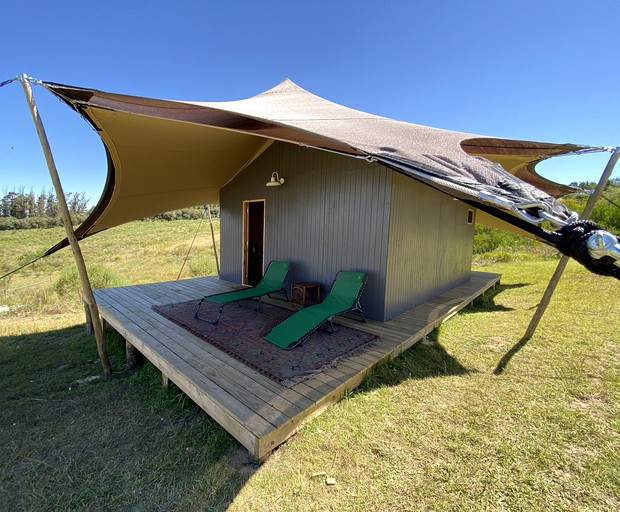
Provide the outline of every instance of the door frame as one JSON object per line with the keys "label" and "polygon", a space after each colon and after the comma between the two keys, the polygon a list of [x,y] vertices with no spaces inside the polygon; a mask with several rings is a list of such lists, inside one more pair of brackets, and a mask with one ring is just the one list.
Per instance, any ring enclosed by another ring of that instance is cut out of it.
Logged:
{"label": "door frame", "polygon": [[249,286],[250,250],[249,244],[251,219],[250,216],[250,203],[263,203],[263,215],[262,236],[262,242],[263,254],[261,267],[264,273],[265,232],[266,217],[265,213],[266,207],[266,199],[255,199],[251,200],[243,200],[243,232],[242,255],[242,284],[245,286]]}

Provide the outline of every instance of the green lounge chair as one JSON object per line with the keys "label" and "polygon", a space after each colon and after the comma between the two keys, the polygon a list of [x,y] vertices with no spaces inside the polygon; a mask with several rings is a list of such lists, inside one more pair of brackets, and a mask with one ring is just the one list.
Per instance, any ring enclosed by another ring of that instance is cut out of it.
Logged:
{"label": "green lounge chair", "polygon": [[[228,304],[250,299],[258,299],[257,311],[260,307],[260,298],[271,293],[284,293],[288,302],[288,294],[284,286],[284,282],[288,274],[290,263],[283,261],[272,261],[269,265],[264,275],[259,283],[254,287],[228,292],[220,293],[203,297],[199,303],[194,318],[205,321],[213,324],[217,324],[224,308]],[[220,304],[220,308],[217,316],[214,320],[210,320],[199,315],[200,309],[204,301]]]}
{"label": "green lounge chair", "polygon": [[330,327],[330,332],[333,332],[332,317],[350,312],[359,314],[363,322],[365,321],[359,300],[367,280],[366,276],[363,272],[347,271],[340,271],[333,282],[330,292],[323,302],[305,308],[295,313],[275,326],[263,336],[264,339],[284,349],[290,350],[300,345],[316,330],[327,321]]}

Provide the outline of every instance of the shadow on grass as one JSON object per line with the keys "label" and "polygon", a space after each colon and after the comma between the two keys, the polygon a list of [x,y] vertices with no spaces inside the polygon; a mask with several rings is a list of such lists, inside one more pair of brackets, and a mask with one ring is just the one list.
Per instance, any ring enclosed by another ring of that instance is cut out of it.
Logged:
{"label": "shadow on grass", "polygon": [[478,372],[467,368],[445,350],[438,341],[437,329],[428,336],[427,340],[417,343],[394,359],[379,365],[373,369],[356,391],[365,392],[378,387],[397,385],[409,379],[418,379],[464,375]]}
{"label": "shadow on grass", "polygon": [[[226,510],[255,471],[246,451],[222,428],[174,386],[167,390],[161,386],[160,373],[148,362],[136,371],[124,372],[125,350],[122,338],[114,332],[108,332],[110,358],[116,373],[113,379],[103,382],[94,339],[85,335],[82,325],[38,334],[0,338],[0,474],[0,491],[7,510],[164,510]],[[465,375],[476,371],[465,367],[442,347],[437,330],[430,337],[430,343],[418,343],[395,359],[374,369],[357,391],[362,392],[378,387],[396,385],[406,380]],[[501,285],[467,309],[469,313],[502,310],[494,301],[500,291],[527,285]]]}
{"label": "shadow on grass", "polygon": [[[397,385],[408,379],[419,379],[446,376],[456,376],[477,373],[478,370],[467,368],[445,350],[440,342],[440,328],[432,332],[425,341],[419,342],[393,360],[381,364],[371,371],[357,391],[363,392],[377,387]],[[460,314],[466,314],[505,311],[512,311],[514,308],[509,308],[495,302],[497,295],[506,290],[529,286],[528,282],[519,284],[499,285],[477,298],[474,303],[461,310]]]}
{"label": "shadow on grass", "polygon": [[[6,510],[226,510],[255,469],[243,448],[222,428],[176,388],[165,389],[161,385],[160,375],[149,363],[134,372],[117,373],[110,381],[103,381],[94,338],[85,336],[83,325],[49,332],[19,336],[0,337],[0,488]],[[117,371],[124,368],[124,343],[112,334],[109,345],[111,362]]]}
{"label": "shadow on grass", "polygon": [[494,370],[494,375],[499,375],[503,374],[503,373],[513,357],[518,354],[518,353],[528,342],[532,338],[524,336],[515,344],[502,356]]}
{"label": "shadow on grass", "polygon": [[518,283],[506,285],[500,283],[494,288],[492,288],[474,300],[473,305],[469,305],[460,312],[461,314],[494,312],[503,311],[513,311],[514,308],[507,307],[500,304],[496,304],[495,301],[497,295],[506,290],[521,288],[531,285],[528,283]]}

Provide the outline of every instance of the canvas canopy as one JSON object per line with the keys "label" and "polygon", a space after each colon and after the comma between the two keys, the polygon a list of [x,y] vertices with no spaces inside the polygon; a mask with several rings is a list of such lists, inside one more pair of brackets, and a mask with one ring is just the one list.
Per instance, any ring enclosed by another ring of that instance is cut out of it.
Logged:
{"label": "canvas canopy", "polygon": [[[427,184],[480,209],[479,221],[494,219],[550,243],[555,243],[541,227],[527,220],[542,210],[565,224],[572,214],[554,198],[571,190],[536,174],[535,165],[548,157],[570,153],[605,150],[598,147],[504,139],[433,128],[395,120],[348,108],[316,96],[287,79],[272,89],[247,99],[227,102],[202,102],[153,99],[106,92],[47,82],[41,84],[87,119],[100,135],[108,155],[108,173],[103,195],[91,214],[75,232],[79,239],[127,222],[174,209],[219,201],[219,191],[276,140],[372,160]],[[47,252],[52,253],[67,244],[62,241]],[[512,208],[515,204],[524,206],[521,211]]]}

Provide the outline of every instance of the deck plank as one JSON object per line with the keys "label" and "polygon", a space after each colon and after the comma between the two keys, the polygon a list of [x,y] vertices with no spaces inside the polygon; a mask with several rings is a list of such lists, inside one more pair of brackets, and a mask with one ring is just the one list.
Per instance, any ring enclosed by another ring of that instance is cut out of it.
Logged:
{"label": "deck plank", "polygon": [[[370,370],[379,362],[392,359],[427,335],[440,324],[499,282],[500,275],[483,272],[472,272],[471,280],[385,323],[368,320],[365,324],[350,318],[338,317],[334,321],[339,324],[376,334],[380,338],[362,351],[344,359],[337,365],[289,388],[283,386],[183,329],[152,310],[152,306],[197,299],[210,294],[228,291],[240,286],[212,277],[204,277],[168,282],[95,290],[95,295],[103,318],[184,392],[236,438],[257,460],[261,460],[302,426],[361,383]],[[287,302],[267,299],[271,303],[291,308]]]}
{"label": "deck plank", "polygon": [[[222,384],[224,388],[238,400],[257,412],[268,421],[276,426],[304,410],[271,391],[261,386],[260,380],[267,382],[267,379],[250,368],[218,350],[213,346],[186,332],[180,327],[168,321],[163,317],[150,309],[142,309],[138,307],[137,314],[156,332],[162,334],[168,340],[175,343],[177,354],[181,357],[192,360],[193,367]],[[118,297],[116,299],[127,307],[134,307],[136,298]],[[229,371],[234,364],[243,371],[250,370],[246,373]],[[204,362],[208,359],[209,363]]]}

